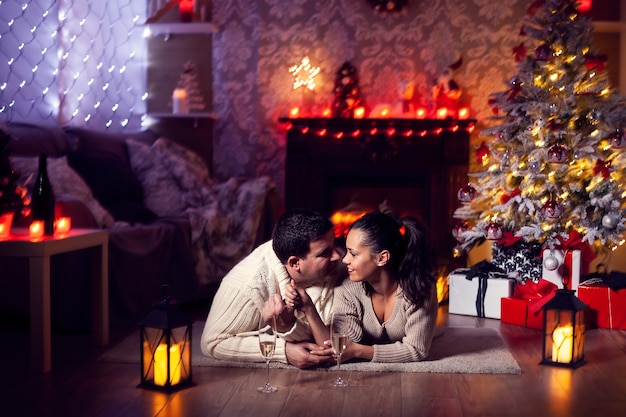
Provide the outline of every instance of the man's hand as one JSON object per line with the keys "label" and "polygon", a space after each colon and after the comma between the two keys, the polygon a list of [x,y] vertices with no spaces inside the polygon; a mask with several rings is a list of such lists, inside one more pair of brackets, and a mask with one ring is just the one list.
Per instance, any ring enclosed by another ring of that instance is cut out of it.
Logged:
{"label": "man's hand", "polygon": [[288,363],[302,369],[328,362],[335,362],[335,360],[332,356],[332,348],[328,347],[321,347],[311,342],[306,342],[296,343],[286,342],[285,351]]}
{"label": "man's hand", "polygon": [[293,307],[286,305],[279,294],[274,294],[263,304],[262,313],[264,319],[267,323],[271,322],[272,316],[276,317],[276,330],[281,333],[287,332],[293,325],[295,321],[294,311]]}

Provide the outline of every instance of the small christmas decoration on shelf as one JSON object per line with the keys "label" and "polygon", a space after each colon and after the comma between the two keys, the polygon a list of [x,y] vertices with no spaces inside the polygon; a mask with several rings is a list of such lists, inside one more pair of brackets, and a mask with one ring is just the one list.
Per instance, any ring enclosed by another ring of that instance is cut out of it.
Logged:
{"label": "small christmas decoration on shelf", "polygon": [[172,108],[174,113],[186,113],[205,109],[204,97],[200,90],[195,69],[195,66],[190,60],[184,64],[182,73],[178,82],[177,87],[174,91],[172,99]]}
{"label": "small christmas decoration on shelf", "polygon": [[315,104],[314,92],[316,85],[316,77],[320,74],[321,70],[320,67],[312,65],[309,57],[305,56],[299,64],[289,67],[289,72],[293,77],[293,90],[295,91],[300,90],[300,107],[293,107],[290,112],[291,117],[295,117],[303,115],[310,115]]}
{"label": "small christmas decoration on shelf", "polygon": [[[523,40],[512,49],[517,74],[504,83],[506,88],[489,96],[495,122],[479,134],[489,138],[476,151],[477,162],[489,155],[486,165],[479,164],[479,171],[468,174],[476,195],[471,200],[468,185],[458,191],[461,204],[454,213],[455,220],[469,225],[465,231],[453,231],[460,243],[457,249],[469,250],[489,237],[492,219],[498,219],[505,235],[509,234],[527,243],[539,244],[544,250],[559,250],[571,236],[580,236],[580,243],[599,253],[611,251],[623,243],[626,229],[626,194],[622,191],[626,173],[625,140],[622,132],[626,127],[626,98],[610,86],[604,57],[594,50],[592,43],[593,24],[589,16],[577,9],[582,3],[578,0],[535,0],[529,6],[520,31]],[[543,265],[549,270],[559,267],[553,258],[547,257]]]}
{"label": "small christmas decoration on shelf", "polygon": [[334,90],[334,100],[332,109],[333,117],[352,118],[356,109],[364,106],[359,85],[359,80],[357,75],[357,71],[349,62],[345,62],[337,72]]}

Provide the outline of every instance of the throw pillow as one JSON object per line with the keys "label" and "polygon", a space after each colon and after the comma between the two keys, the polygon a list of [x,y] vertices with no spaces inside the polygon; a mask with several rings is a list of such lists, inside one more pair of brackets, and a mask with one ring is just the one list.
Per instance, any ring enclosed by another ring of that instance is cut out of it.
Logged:
{"label": "throw pillow", "polygon": [[199,155],[191,150],[166,138],[158,138],[153,145],[154,150],[160,158],[163,165],[178,184],[182,193],[183,199],[188,207],[201,207],[210,204],[212,200],[210,189],[212,182],[207,165]]}
{"label": "throw pillow", "polygon": [[[112,217],[100,204],[94,197],[90,189],[82,179],[73,169],[69,167],[66,156],[58,158],[48,158],[47,163],[48,174],[56,197],[61,197],[66,196],[75,198],[83,202],[88,208],[94,217],[99,227],[111,227],[114,222]],[[12,165],[20,174],[20,183],[26,187],[29,192],[32,190],[38,170],[38,157],[13,157],[12,155],[11,160]]]}
{"label": "throw pillow", "polygon": [[74,142],[72,151],[68,155],[68,162],[88,184],[94,195],[107,210],[112,214],[116,221],[147,223],[152,221],[157,217],[143,203],[143,191],[140,183],[132,171],[124,136],[117,134],[91,131],[83,129],[67,129],[67,133]]}
{"label": "throw pillow", "polygon": [[158,155],[150,146],[132,139],[127,139],[126,143],[128,148],[131,167],[134,173],[141,183],[143,190],[143,197],[145,206],[159,216],[176,216],[181,214],[185,208],[180,191],[177,184],[168,171],[162,164]]}

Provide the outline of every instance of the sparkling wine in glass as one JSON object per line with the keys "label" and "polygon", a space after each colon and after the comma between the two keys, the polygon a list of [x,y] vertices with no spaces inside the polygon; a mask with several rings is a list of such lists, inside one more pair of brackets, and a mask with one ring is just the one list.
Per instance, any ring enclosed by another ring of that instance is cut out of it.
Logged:
{"label": "sparkling wine in glass", "polygon": [[346,320],[345,315],[338,313],[333,313],[331,320],[330,331],[332,348],[337,357],[337,376],[335,380],[331,382],[331,386],[338,387],[344,387],[348,386],[348,382],[342,379],[340,370],[341,364],[341,356],[346,347],[347,341],[347,337],[342,327]]}
{"label": "sparkling wine in glass", "polygon": [[266,362],[267,370],[267,375],[266,382],[264,385],[257,388],[258,391],[264,393],[272,393],[277,391],[278,389],[270,384],[269,376],[270,362],[275,350],[276,340],[276,324],[275,317],[273,317],[271,326],[267,325],[261,313],[259,321],[259,343],[260,351]]}

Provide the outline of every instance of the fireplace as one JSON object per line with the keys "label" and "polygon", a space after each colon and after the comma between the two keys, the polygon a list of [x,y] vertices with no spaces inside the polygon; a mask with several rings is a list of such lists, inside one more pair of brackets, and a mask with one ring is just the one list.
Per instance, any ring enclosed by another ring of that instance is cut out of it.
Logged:
{"label": "fireplace", "polygon": [[280,119],[287,125],[286,181],[286,208],[304,207],[313,209],[330,218],[338,213],[352,213],[356,216],[365,212],[387,207],[399,215],[411,215],[421,219],[428,226],[430,240],[436,255],[445,263],[450,263],[455,242],[451,234],[453,210],[458,207],[457,190],[467,182],[469,139],[475,120],[393,119],[347,119],[312,118],[308,119]]}

